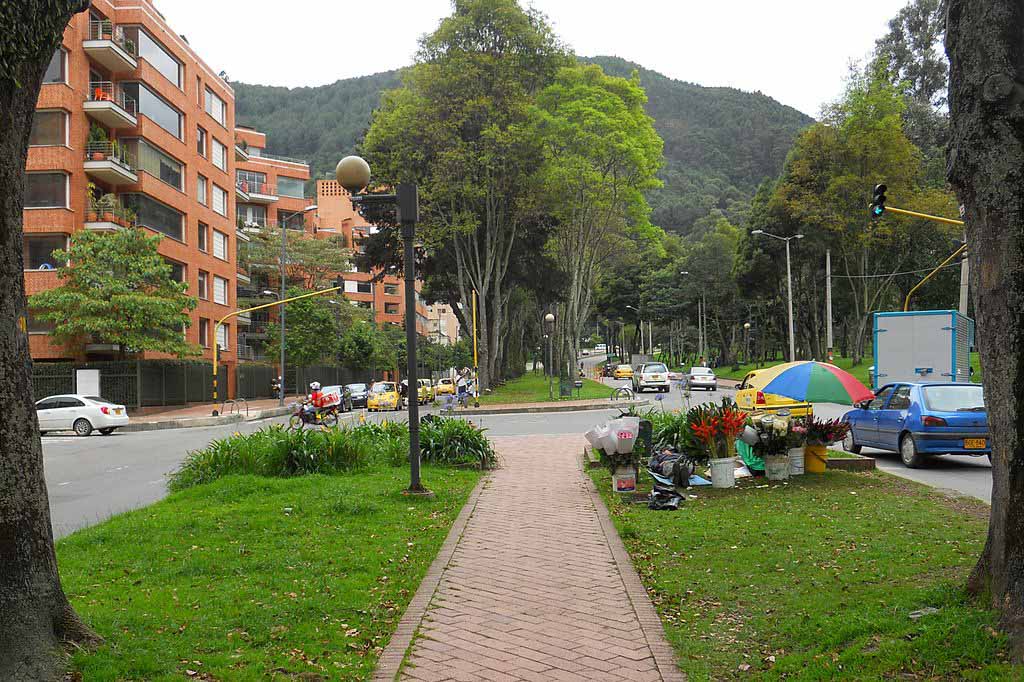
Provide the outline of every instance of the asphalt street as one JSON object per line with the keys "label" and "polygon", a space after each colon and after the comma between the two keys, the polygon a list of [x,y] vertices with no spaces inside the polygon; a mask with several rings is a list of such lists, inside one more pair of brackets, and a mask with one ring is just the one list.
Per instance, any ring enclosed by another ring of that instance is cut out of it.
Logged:
{"label": "asphalt street", "polygon": [[[43,454],[55,536],[60,537],[119,513],[155,502],[166,495],[167,476],[179,466],[189,451],[200,449],[213,440],[238,432],[249,433],[272,423],[284,423],[287,417],[264,421],[199,428],[89,436],[84,438],[68,435],[43,437]],[[991,493],[991,470],[987,459],[947,456],[934,458],[925,468],[914,470],[904,467],[898,455],[865,449],[863,453],[876,458],[879,469],[919,482],[989,501]],[[466,417],[496,436],[582,434],[594,425],[619,415],[617,409],[541,414],[480,415]],[[641,397],[649,400],[655,409],[681,409],[684,405],[685,395],[675,387],[667,394],[645,393]],[[694,392],[690,398],[690,405],[719,400],[734,393],[730,389],[712,392]],[[849,408],[830,404],[816,404],[815,411],[821,417],[839,417]],[[584,358],[585,365],[597,364],[603,357]],[[368,419],[396,418],[391,414],[376,414]],[[606,381],[612,385],[629,385],[628,381]]]}

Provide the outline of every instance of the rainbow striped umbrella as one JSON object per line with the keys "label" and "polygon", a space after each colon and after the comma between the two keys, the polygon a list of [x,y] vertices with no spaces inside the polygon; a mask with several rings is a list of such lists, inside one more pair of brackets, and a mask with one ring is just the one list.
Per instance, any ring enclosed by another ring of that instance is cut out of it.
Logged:
{"label": "rainbow striped umbrella", "polygon": [[831,364],[811,361],[799,361],[779,365],[760,371],[752,382],[754,386],[763,392],[810,403],[827,402],[850,405],[873,397],[873,393],[851,374]]}

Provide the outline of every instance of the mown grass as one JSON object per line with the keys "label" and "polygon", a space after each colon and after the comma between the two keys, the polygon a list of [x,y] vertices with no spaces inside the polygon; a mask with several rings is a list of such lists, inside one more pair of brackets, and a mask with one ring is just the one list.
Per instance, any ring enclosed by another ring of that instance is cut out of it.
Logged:
{"label": "mown grass", "polygon": [[[503,385],[496,388],[493,392],[480,397],[480,405],[516,404],[538,402],[549,402],[549,395],[548,378],[541,374],[528,373],[509,381]],[[610,399],[613,389],[599,382],[589,379],[584,379],[582,388],[579,395],[579,399]],[[555,400],[559,400],[559,381],[557,377],[552,380],[553,391]],[[577,399],[577,394],[574,388],[571,400]]]}
{"label": "mown grass", "polygon": [[[871,378],[868,370],[874,362],[869,350],[863,361],[858,365],[854,366],[851,358],[836,357],[833,363],[838,367],[850,373],[866,386],[871,387]],[[785,363],[784,359],[759,365],[755,364],[742,364],[738,370],[733,370],[731,366],[721,367],[715,370],[717,377],[724,379],[742,380],[751,371]],[[974,370],[973,380],[979,382],[982,378],[979,353],[971,353],[971,365]]]}
{"label": "mown grass", "polygon": [[423,480],[437,495],[432,499],[408,498],[400,492],[409,483],[406,469],[381,467],[350,474],[280,479],[236,475],[176,493],[151,507],[125,514],[59,541],[57,549],[64,586],[76,610],[107,641],[94,653],[78,652],[72,664],[85,680],[135,680],[151,682],[190,679],[242,681],[368,679],[382,650],[481,472],[424,466]]}
{"label": "mown grass", "polygon": [[[995,614],[968,599],[962,587],[984,543],[988,507],[976,501],[948,498],[924,487],[886,474],[834,472],[798,477],[781,486],[745,479],[733,490],[697,489],[678,512],[656,512],[614,498],[606,470],[593,470],[592,474],[612,513],[617,528],[659,612],[681,669],[693,680],[794,678],[804,680],[944,679],[999,680],[1024,678],[1021,669],[1008,665],[1006,640],[994,630]],[[939,612],[913,620],[910,613],[930,606]]]}

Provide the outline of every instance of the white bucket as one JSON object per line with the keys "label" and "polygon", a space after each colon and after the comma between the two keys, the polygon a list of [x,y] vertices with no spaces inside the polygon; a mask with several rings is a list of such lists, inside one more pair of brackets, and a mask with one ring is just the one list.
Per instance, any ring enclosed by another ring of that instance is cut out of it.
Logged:
{"label": "white bucket", "polygon": [[788,480],[790,473],[790,457],[786,455],[765,457],[765,466],[766,476],[769,481],[783,481]]}
{"label": "white bucket", "polygon": [[713,488],[730,488],[735,486],[735,462],[734,458],[723,458],[719,459],[710,459],[710,470]]}
{"label": "white bucket", "polygon": [[789,475],[792,476],[802,475],[805,473],[804,468],[804,449],[802,448],[793,448],[788,451],[789,461]]}
{"label": "white bucket", "polygon": [[613,492],[623,493],[636,492],[636,470],[632,467],[618,467],[612,476]]}

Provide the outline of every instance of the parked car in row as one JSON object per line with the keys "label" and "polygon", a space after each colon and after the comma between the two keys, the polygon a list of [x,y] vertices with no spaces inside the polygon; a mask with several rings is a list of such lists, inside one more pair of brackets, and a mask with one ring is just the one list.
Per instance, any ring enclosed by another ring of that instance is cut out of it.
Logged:
{"label": "parked car in row", "polygon": [[368,411],[401,410],[404,408],[404,401],[400,394],[398,385],[394,382],[375,382],[371,387],[368,395],[367,404]]}
{"label": "parked car in row", "polygon": [[637,367],[632,378],[633,392],[640,393],[650,389],[660,392],[668,392],[671,386],[670,382],[668,369],[664,363],[643,363]]}
{"label": "parked car in row", "polygon": [[349,393],[353,407],[359,408],[363,408],[367,407],[367,401],[369,390],[369,386],[364,383],[353,383],[345,386],[345,387]]}
{"label": "parked car in row", "polygon": [[632,379],[634,374],[633,368],[629,365],[621,364],[616,366],[613,372],[613,378],[618,379]]}
{"label": "parked car in row", "polygon": [[699,388],[704,390],[717,391],[717,378],[712,369],[705,367],[691,367],[686,377],[687,387],[691,390]]}
{"label": "parked car in row", "polygon": [[965,383],[906,382],[883,385],[871,400],[860,403],[842,418],[852,426],[844,444],[845,449],[858,454],[864,446],[899,453],[904,464],[910,468],[919,468],[929,456],[951,454],[991,457],[991,442],[982,385]]}
{"label": "parked car in row", "polygon": [[354,407],[351,393],[347,386],[336,385],[326,386],[321,388],[321,393],[327,396],[337,396],[336,403],[338,412],[351,412]]}
{"label": "parked car in row", "polygon": [[418,379],[418,403],[421,405],[425,405],[434,401],[436,397],[434,385],[430,379]]}
{"label": "parked car in row", "polygon": [[110,435],[114,430],[129,425],[129,420],[126,407],[96,396],[87,396],[75,394],[48,396],[35,403],[41,435],[53,431],[64,431],[71,430],[80,436],[89,436],[95,429],[103,435]]}
{"label": "parked car in row", "polygon": [[435,396],[448,395],[455,395],[457,391],[457,388],[455,380],[451,378],[440,378],[435,388]]}

